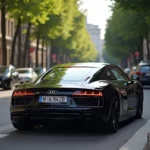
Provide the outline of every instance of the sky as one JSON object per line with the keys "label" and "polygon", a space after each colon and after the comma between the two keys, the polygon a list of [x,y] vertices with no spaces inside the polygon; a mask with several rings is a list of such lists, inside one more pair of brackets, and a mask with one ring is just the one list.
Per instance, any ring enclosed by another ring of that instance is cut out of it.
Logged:
{"label": "sky", "polygon": [[111,9],[109,6],[113,3],[109,0],[81,0],[83,4],[82,4],[81,8],[87,10],[87,19],[88,23],[95,24],[93,25],[98,25],[101,30],[101,38],[104,39],[105,30],[106,26],[107,20],[111,15],[112,14]]}

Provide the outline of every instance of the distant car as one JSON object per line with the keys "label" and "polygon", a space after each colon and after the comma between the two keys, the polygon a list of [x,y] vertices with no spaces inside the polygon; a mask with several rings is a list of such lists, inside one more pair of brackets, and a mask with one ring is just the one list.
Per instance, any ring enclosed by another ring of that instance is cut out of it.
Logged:
{"label": "distant car", "polygon": [[130,68],[125,68],[124,71],[129,77],[130,70],[131,72]]}
{"label": "distant car", "polygon": [[48,70],[47,73],[38,78],[35,82],[29,83],[24,84],[19,86],[12,94],[10,112],[11,120],[13,125],[16,129],[21,130],[31,129],[35,127],[35,126],[51,124],[55,120],[81,120],[96,121],[96,127],[101,128],[99,123],[103,123],[108,131],[112,133],[117,132],[118,128],[120,122],[135,116],[138,118],[142,118],[143,106],[143,89],[141,85],[138,81],[138,75],[132,75],[132,81],[128,77],[121,69],[114,65],[103,63],[69,63],[55,66]]}
{"label": "distant car", "polygon": [[39,68],[34,68],[34,70],[37,74],[39,76],[46,72],[46,68],[38,67]]}
{"label": "distant car", "polygon": [[18,74],[19,72],[19,77],[20,83],[28,82],[32,82],[36,80],[38,76],[35,71],[31,68],[17,68]]}
{"label": "distant car", "polygon": [[17,86],[19,82],[19,75],[14,66],[10,65],[8,66],[0,66],[0,88],[7,89],[14,89],[16,85]]}
{"label": "distant car", "polygon": [[139,63],[136,69],[136,73],[139,77],[139,83],[140,81],[142,85],[150,85],[150,62],[143,61]]}

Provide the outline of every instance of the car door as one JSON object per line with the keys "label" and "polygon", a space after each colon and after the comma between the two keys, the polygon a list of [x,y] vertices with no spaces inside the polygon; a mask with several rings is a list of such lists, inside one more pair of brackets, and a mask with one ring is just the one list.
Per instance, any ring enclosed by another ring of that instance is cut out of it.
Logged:
{"label": "car door", "polygon": [[16,68],[11,68],[11,75],[13,80],[13,84],[14,82],[16,84],[18,81],[18,74],[15,69]]}
{"label": "car door", "polygon": [[37,75],[34,70],[32,70],[32,74],[33,80],[34,82],[37,78]]}
{"label": "car door", "polygon": [[[131,113],[134,113],[136,110],[136,99],[134,82],[132,82],[122,70],[116,67],[115,67],[111,69],[112,74],[113,73],[117,80],[117,83],[116,81],[118,88],[119,88],[121,93],[123,97],[123,102],[124,104],[123,106],[125,109],[126,107],[129,114]],[[127,98],[125,100],[125,96],[126,94]]]}

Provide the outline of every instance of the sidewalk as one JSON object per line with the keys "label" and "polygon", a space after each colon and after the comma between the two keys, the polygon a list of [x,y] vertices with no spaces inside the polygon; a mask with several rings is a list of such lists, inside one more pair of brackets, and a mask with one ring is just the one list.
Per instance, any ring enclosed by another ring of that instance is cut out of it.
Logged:
{"label": "sidewalk", "polygon": [[2,91],[0,89],[0,98],[4,98],[9,97],[12,95],[13,91],[14,90]]}
{"label": "sidewalk", "polygon": [[148,133],[147,138],[147,142],[143,150],[150,150],[150,133]]}
{"label": "sidewalk", "polygon": [[149,149],[146,144],[147,142],[147,135],[150,131],[150,120],[148,120],[146,124],[142,127],[130,138],[128,142],[123,145],[119,150],[150,150],[150,146],[149,145]]}

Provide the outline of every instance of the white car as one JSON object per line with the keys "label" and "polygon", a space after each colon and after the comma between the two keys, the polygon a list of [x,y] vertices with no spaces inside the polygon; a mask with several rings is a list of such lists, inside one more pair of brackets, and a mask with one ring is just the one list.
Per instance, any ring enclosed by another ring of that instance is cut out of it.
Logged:
{"label": "white car", "polygon": [[20,83],[28,82],[32,82],[36,80],[38,76],[35,71],[31,68],[17,68],[17,72],[19,73],[19,77]]}

